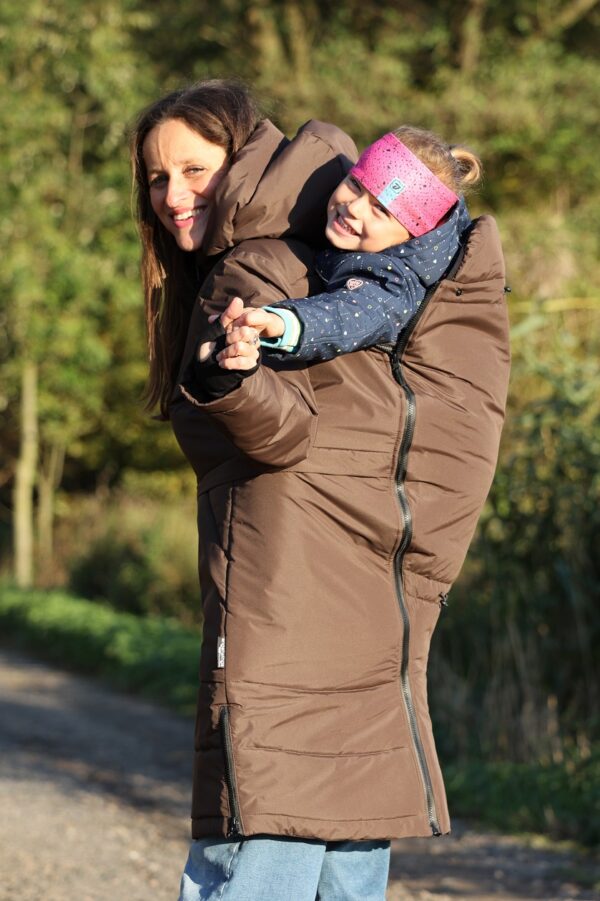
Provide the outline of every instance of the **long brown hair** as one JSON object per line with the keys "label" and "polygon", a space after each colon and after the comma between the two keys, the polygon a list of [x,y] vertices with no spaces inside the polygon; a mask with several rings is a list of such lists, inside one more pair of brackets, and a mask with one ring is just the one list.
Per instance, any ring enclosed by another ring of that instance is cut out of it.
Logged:
{"label": "long brown hair", "polygon": [[141,272],[145,303],[149,366],[149,374],[145,395],[147,410],[158,406],[162,417],[168,418],[168,403],[173,389],[193,305],[198,288],[197,259],[194,253],[182,251],[160,222],[152,209],[143,152],[144,141],[153,128],[167,120],[180,119],[204,138],[225,150],[229,163],[245,144],[261,119],[257,104],[246,86],[234,80],[211,79],[196,83],[166,95],[142,111],[133,129],[131,140],[131,155],[136,215],[142,247]]}

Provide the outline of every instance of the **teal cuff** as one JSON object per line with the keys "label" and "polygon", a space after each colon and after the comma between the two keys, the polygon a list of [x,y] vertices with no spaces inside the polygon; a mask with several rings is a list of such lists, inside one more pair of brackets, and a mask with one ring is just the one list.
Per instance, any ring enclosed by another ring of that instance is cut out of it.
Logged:
{"label": "teal cuff", "polygon": [[297,350],[300,340],[302,327],[299,319],[293,312],[285,308],[265,306],[264,310],[278,315],[283,321],[284,325],[284,334],[276,338],[260,338],[260,344],[267,349],[280,351],[286,353],[293,353]]}

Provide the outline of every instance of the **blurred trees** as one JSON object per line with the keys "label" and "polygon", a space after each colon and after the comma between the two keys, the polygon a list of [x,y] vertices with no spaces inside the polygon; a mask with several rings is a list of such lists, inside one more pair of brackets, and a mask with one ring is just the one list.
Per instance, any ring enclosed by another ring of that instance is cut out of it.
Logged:
{"label": "blurred trees", "polygon": [[591,739],[600,728],[596,649],[600,640],[600,618],[597,604],[600,593],[600,377],[597,363],[600,347],[597,310],[573,309],[554,315],[540,309],[521,319],[513,329],[512,393],[499,469],[462,577],[451,594],[448,615],[442,618],[439,640],[441,653],[433,656],[434,710],[447,756],[509,758],[525,762],[536,755],[546,762],[561,763],[566,756],[589,756]]}
{"label": "blurred trees", "polygon": [[[61,0],[52,4],[7,2],[3,7],[2,38],[2,86],[4,98],[0,144],[6,178],[1,198],[3,243],[7,250],[0,263],[4,331],[5,380],[3,388],[9,428],[2,431],[6,465],[19,454],[15,494],[17,575],[21,585],[32,581],[31,497],[34,481],[37,487],[37,560],[42,570],[51,560],[54,493],[61,481],[65,454],[75,458],[81,454],[81,440],[100,425],[104,402],[104,380],[124,324],[110,315],[117,303],[123,312],[137,307],[136,260],[133,231],[127,213],[128,179],[124,133],[131,110],[139,105],[144,79],[130,45],[129,32],[140,16],[126,11],[121,3],[95,2],[83,6],[75,0]],[[20,431],[14,428],[18,398],[25,422]],[[132,390],[139,393],[141,370]]]}
{"label": "blurred trees", "polygon": [[[166,497],[172,505],[191,479],[167,427],[144,416],[139,401],[145,370],[137,239],[129,208],[128,126],[144,103],[191,78],[236,74],[254,84],[270,116],[290,135],[309,117],[332,120],[349,131],[360,146],[405,121],[432,128],[451,141],[470,143],[484,159],[487,176],[472,212],[491,210],[499,219],[507,257],[514,329],[514,365],[509,414],[498,475],[476,541],[441,628],[433,691],[436,718],[444,720],[448,754],[560,755],[567,744],[582,750],[599,725],[591,657],[598,638],[598,474],[600,380],[596,368],[600,270],[600,192],[596,161],[600,67],[597,56],[600,9],[598,0],[469,0],[459,11],[449,0],[371,5],[352,0],[340,5],[318,0],[196,0],[120,0],[31,0],[26,4],[5,0],[0,15],[1,153],[5,178],[0,221],[0,346],[1,382],[0,551],[8,562],[12,508],[21,510],[18,542],[24,554],[21,581],[30,580],[33,555],[42,583],[64,578],[74,557],[79,580],[86,578],[86,551],[113,560],[144,554],[162,542],[155,524],[137,546],[128,524],[119,557],[119,513],[108,516],[109,544],[98,529],[82,532],[79,495],[95,493],[99,520],[124,495]],[[52,551],[53,510],[60,485],[60,561]],[[155,586],[157,610],[166,603]],[[159,578],[146,560],[153,587]]]}

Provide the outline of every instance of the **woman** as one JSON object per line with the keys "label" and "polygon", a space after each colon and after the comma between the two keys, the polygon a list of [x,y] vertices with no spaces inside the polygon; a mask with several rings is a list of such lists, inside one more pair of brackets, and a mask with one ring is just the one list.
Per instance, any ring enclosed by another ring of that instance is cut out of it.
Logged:
{"label": "woman", "polygon": [[228,898],[384,898],[390,837],[447,833],[450,822],[427,709],[425,669],[430,638],[450,585],[458,573],[493,475],[504,408],[508,362],[502,255],[493,219],[476,221],[463,260],[421,308],[398,348],[377,348],[309,367],[279,363],[279,372],[263,366],[224,396],[185,397],[176,387],[206,332],[207,316],[224,309],[234,294],[257,306],[317,290],[311,247],[324,232],[326,199],[356,157],[352,142],[334,127],[309,122],[290,143],[266,120],[259,119],[246,93],[224,82],[210,82],[160,100],[140,118],[134,143],[151,355],[150,401],[159,403],[197,475],[204,628],[200,672],[192,814],[194,840],[183,881],[182,899],[218,897],[227,881]]}

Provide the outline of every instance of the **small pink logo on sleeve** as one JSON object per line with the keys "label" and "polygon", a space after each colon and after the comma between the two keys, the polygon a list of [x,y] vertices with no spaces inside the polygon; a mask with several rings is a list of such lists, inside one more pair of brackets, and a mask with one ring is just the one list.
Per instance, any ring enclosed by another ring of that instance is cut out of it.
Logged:
{"label": "small pink logo on sleeve", "polygon": [[361,279],[353,278],[349,278],[346,283],[346,288],[349,290],[356,290],[362,287],[364,283]]}

